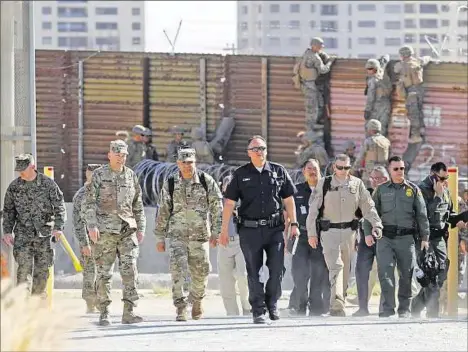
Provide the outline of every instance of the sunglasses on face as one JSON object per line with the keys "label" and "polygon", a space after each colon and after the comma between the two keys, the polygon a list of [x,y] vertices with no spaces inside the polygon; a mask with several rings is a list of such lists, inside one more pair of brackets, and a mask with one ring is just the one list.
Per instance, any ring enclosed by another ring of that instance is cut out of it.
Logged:
{"label": "sunglasses on face", "polygon": [[351,166],[342,166],[336,165],[336,169],[339,170],[350,170],[351,168]]}
{"label": "sunglasses on face", "polygon": [[393,168],[393,171],[397,172],[398,171],[404,171],[405,169],[405,167],[397,167]]}
{"label": "sunglasses on face", "polygon": [[441,182],[445,181],[449,179],[449,176],[443,177],[436,174],[435,176],[441,181],[443,181]]}
{"label": "sunglasses on face", "polygon": [[259,152],[264,152],[267,148],[263,146],[259,146],[261,147],[256,147],[248,148],[249,151],[257,152],[261,151]]}

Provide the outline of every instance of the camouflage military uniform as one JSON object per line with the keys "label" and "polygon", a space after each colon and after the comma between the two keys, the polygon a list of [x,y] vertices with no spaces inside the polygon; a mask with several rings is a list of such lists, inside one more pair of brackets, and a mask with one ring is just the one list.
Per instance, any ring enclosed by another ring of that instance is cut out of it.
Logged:
{"label": "camouflage military uniform", "polygon": [[[139,247],[136,232],[145,232],[146,220],[141,195],[141,190],[136,174],[129,168],[124,166],[122,172],[114,172],[109,163],[94,171],[90,185],[86,191],[82,206],[82,214],[88,229],[97,228],[100,234],[94,248],[94,254],[97,270],[97,305],[102,314],[108,315],[108,307],[111,302],[111,281],[115,259],[119,258],[119,266],[123,287],[124,315],[132,310],[139,297],[137,291],[137,259],[139,252]],[[117,153],[127,153],[126,145],[122,145],[115,141],[111,143],[111,150]]]}
{"label": "camouflage military uniform", "polygon": [[132,140],[128,142],[128,150],[129,154],[128,156],[126,165],[131,168],[133,168],[140,162],[146,158],[147,147],[145,143],[142,141],[139,142]]}
{"label": "camouflage military uniform", "polygon": [[198,127],[194,127],[191,132],[192,142],[191,146],[196,152],[198,162],[201,163],[214,164],[214,156],[213,151],[209,143],[205,139],[201,129]]}
{"label": "camouflage military uniform", "polygon": [[[190,291],[190,301],[199,302],[204,298],[209,272],[209,245],[208,240],[212,237],[218,237],[221,229],[222,196],[218,186],[212,177],[198,170],[190,180],[184,180],[178,172],[174,176],[174,187],[172,200],[170,194],[168,181],[164,182],[159,201],[160,206],[156,221],[155,233],[157,242],[163,242],[167,236],[170,243],[170,268],[172,279],[173,304],[178,308],[186,308],[187,300],[183,292],[187,263],[191,278]],[[206,183],[207,192],[201,183],[200,179],[202,173]]]}
{"label": "camouflage military uniform", "polygon": [[302,167],[305,162],[310,159],[316,159],[319,163],[321,169],[325,168],[329,161],[328,155],[324,148],[320,145],[310,145],[304,148],[300,148],[296,153],[297,157],[296,162],[296,167]]}
{"label": "camouflage military uniform", "polygon": [[[86,231],[86,227],[81,215],[81,205],[85,194],[86,188],[89,188],[89,185],[85,185],[78,190],[74,196],[72,201],[73,207],[73,233],[81,248],[89,246],[91,247],[91,251],[93,252],[94,246],[90,240]],[[92,255],[90,256],[81,255],[80,259],[83,270],[83,275],[82,298],[87,302],[89,306],[93,306],[96,301],[96,267],[94,259]]]}
{"label": "camouflage military uniform", "polygon": [[[3,213],[3,234],[15,234],[13,253],[18,266],[17,273],[17,284],[27,282],[31,287],[31,278],[32,282],[31,290],[32,294],[45,296],[45,290],[50,268],[54,261],[54,253],[50,243],[52,231],[63,231],[66,213],[63,195],[57,184],[51,179],[36,171],[37,177],[32,181],[25,181],[19,177],[10,184],[5,194]],[[32,162],[32,155],[21,155],[16,158],[16,171],[24,171]]]}

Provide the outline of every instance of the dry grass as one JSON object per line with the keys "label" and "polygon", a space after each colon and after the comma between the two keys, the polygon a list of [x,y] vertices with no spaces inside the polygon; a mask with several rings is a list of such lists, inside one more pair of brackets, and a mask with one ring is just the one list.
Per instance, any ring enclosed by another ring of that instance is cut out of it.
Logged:
{"label": "dry grass", "polygon": [[1,351],[59,351],[64,342],[64,333],[72,328],[69,317],[63,314],[63,310],[56,309],[52,311],[47,308],[45,301],[37,297],[30,297],[24,285],[15,287],[11,284],[10,280],[4,279],[1,284]]}

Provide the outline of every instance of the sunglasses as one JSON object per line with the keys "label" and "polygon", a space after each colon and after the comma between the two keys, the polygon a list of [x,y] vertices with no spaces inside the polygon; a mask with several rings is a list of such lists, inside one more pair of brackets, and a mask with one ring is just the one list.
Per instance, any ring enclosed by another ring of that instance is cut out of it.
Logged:
{"label": "sunglasses", "polygon": [[263,152],[268,148],[262,146],[260,147],[256,147],[248,148],[249,151],[258,152],[260,151]]}
{"label": "sunglasses", "polygon": [[396,171],[394,172],[399,171],[404,171],[405,169],[405,167],[396,167],[392,169],[394,170],[392,171]]}
{"label": "sunglasses", "polygon": [[337,170],[350,170],[351,168],[351,166],[342,166],[336,165]]}
{"label": "sunglasses", "polygon": [[436,176],[439,180],[443,182],[444,181],[448,180],[449,178],[449,176],[443,177],[440,176],[436,174]]}

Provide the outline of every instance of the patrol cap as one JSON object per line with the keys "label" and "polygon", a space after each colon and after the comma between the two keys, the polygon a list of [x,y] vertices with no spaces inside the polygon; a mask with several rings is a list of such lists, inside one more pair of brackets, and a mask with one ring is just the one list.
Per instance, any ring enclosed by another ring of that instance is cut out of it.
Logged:
{"label": "patrol cap", "polygon": [[120,130],[122,131],[118,131],[114,134],[116,135],[114,136],[121,137],[129,138],[129,133],[126,131]]}
{"label": "patrol cap", "polygon": [[135,125],[132,129],[132,133],[136,134],[140,134],[141,135],[145,133],[145,127],[141,125]]}
{"label": "patrol cap", "polygon": [[176,134],[184,134],[184,130],[180,127],[178,126],[174,126],[170,129],[171,133]]}
{"label": "patrol cap", "polygon": [[319,45],[324,46],[324,42],[322,38],[318,37],[313,37],[310,42],[310,46],[312,46]]}
{"label": "patrol cap", "polygon": [[374,59],[370,59],[366,62],[365,67],[367,69],[376,69],[376,70],[380,69],[380,64],[378,60]]}
{"label": "patrol cap", "polygon": [[152,130],[150,128],[146,127],[145,128],[145,129],[142,134],[142,135],[147,136],[152,136]]}
{"label": "patrol cap", "polygon": [[344,146],[344,150],[352,149],[356,148],[356,145],[354,141],[350,140],[349,140],[345,142]]}
{"label": "patrol cap", "polygon": [[403,57],[409,57],[413,55],[414,54],[414,50],[411,46],[407,45],[405,45],[399,49],[399,54]]}
{"label": "patrol cap", "polygon": [[178,151],[178,155],[177,160],[180,161],[184,162],[187,161],[191,161],[195,162],[196,160],[196,153],[195,149],[191,148],[180,148]]}
{"label": "patrol cap", "polygon": [[85,170],[89,171],[93,171],[102,166],[101,164],[88,164],[87,167],[87,169]]}
{"label": "patrol cap", "polygon": [[116,153],[128,154],[128,146],[124,141],[120,140],[115,140],[110,143],[110,151]]}
{"label": "patrol cap", "polygon": [[30,165],[34,164],[34,159],[32,155],[33,154],[20,154],[15,157],[15,171],[21,172],[27,169]]}
{"label": "patrol cap", "polygon": [[366,126],[367,129],[370,130],[381,131],[381,122],[375,119],[370,119],[372,120],[369,120]]}

